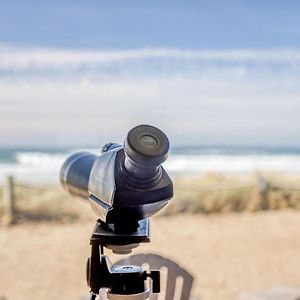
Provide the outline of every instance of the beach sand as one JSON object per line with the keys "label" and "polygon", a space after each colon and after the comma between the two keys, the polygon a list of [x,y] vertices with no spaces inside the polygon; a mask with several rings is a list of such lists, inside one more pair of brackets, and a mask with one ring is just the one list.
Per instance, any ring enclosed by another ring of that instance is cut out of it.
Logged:
{"label": "beach sand", "polygon": [[[225,300],[238,299],[241,292],[247,290],[258,290],[278,286],[300,286],[300,212],[293,210],[282,210],[251,213],[233,213],[218,215],[187,214],[175,215],[168,217],[154,217],[152,223],[152,239],[150,244],[145,244],[136,249],[133,253],[157,253],[174,260],[179,263],[193,274],[195,278],[192,294],[198,299],[207,300]],[[85,280],[85,263],[89,253],[89,237],[94,225],[95,218],[88,206],[83,204],[80,209],[85,217],[69,222],[41,222],[29,221],[8,228],[0,227],[0,299],[29,300],[39,299],[49,300],[58,299],[83,299],[88,292]],[[120,258],[107,251],[113,261]]]}

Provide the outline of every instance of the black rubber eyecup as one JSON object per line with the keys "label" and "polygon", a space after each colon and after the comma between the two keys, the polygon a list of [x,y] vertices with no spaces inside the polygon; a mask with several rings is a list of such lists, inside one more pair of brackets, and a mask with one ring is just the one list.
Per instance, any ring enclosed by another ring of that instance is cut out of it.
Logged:
{"label": "black rubber eyecup", "polygon": [[149,165],[156,166],[160,164],[166,160],[168,155],[169,147],[169,141],[166,135],[159,129],[153,126],[147,125],[139,125],[130,130],[128,134],[124,144],[124,148],[126,155],[130,157],[130,159],[136,163],[144,165]]}

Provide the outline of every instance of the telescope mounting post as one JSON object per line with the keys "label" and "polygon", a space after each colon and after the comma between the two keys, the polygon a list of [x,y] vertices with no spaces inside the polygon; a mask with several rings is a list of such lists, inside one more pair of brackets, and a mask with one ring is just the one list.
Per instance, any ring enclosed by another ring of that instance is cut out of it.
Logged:
{"label": "telescope mounting post", "polygon": [[[137,231],[133,233],[123,234],[119,234],[108,229],[102,221],[98,220],[94,229],[90,240],[91,248],[91,255],[87,262],[87,268],[86,272],[87,278],[87,282],[90,287],[91,299],[96,299],[96,295],[100,295],[100,300],[108,299],[113,300],[144,300],[149,299],[150,292],[146,280],[152,278],[152,293],[160,293],[160,273],[157,269],[149,272],[144,271],[140,266],[128,265],[112,265],[108,257],[104,253],[104,247],[111,249],[116,253],[122,254],[129,253],[142,242],[149,242],[149,219],[144,219],[139,221],[139,227]],[[106,289],[104,293],[100,293],[100,289]]]}

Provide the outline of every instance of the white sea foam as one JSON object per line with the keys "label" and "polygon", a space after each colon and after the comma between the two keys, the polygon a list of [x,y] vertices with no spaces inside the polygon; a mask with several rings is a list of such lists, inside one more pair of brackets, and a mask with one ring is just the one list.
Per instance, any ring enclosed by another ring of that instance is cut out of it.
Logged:
{"label": "white sea foam", "polygon": [[[300,173],[300,155],[294,154],[276,154],[268,155],[264,154],[240,155],[227,155],[215,154],[188,155],[180,154],[170,154],[169,158],[164,164],[165,169],[174,174],[202,174],[208,172],[233,173],[242,173],[259,171],[276,172],[295,172]],[[0,181],[1,183],[6,175],[13,175],[19,181],[33,183],[58,183],[59,179],[59,171],[61,166],[68,155],[67,153],[52,153],[34,152],[18,152],[16,155],[16,163],[0,163]],[[99,149],[88,149],[94,153],[100,153]]]}
{"label": "white sea foam", "polygon": [[19,165],[26,166],[30,166],[35,167],[33,166],[42,167],[48,167],[52,168],[60,165],[65,158],[65,155],[61,154],[53,154],[38,152],[20,152],[16,154],[16,160]]}
{"label": "white sea foam", "polygon": [[171,155],[169,159],[165,164],[166,169],[172,172],[186,173],[186,172],[190,173],[217,172],[231,172],[235,173],[259,171],[294,172],[300,172],[300,155]]}

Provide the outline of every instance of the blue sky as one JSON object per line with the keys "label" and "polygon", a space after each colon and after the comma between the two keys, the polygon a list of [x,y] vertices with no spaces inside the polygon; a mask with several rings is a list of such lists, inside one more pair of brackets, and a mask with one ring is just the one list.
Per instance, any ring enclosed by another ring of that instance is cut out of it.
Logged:
{"label": "blue sky", "polygon": [[27,1],[1,0],[0,5],[0,40],[4,43],[23,45],[53,47],[110,49],[121,48],[162,47],[172,47],[202,49],[260,48],[289,47],[300,47],[300,2],[286,0],[260,1],[256,0],[248,1],[152,1],[131,0],[123,1],[75,1]]}
{"label": "blue sky", "polygon": [[294,1],[76,1],[0,1],[0,146],[33,146],[97,145],[110,140],[121,142],[126,133],[132,126],[142,123],[149,123],[165,129],[174,145],[253,145],[300,146],[300,2]]}

